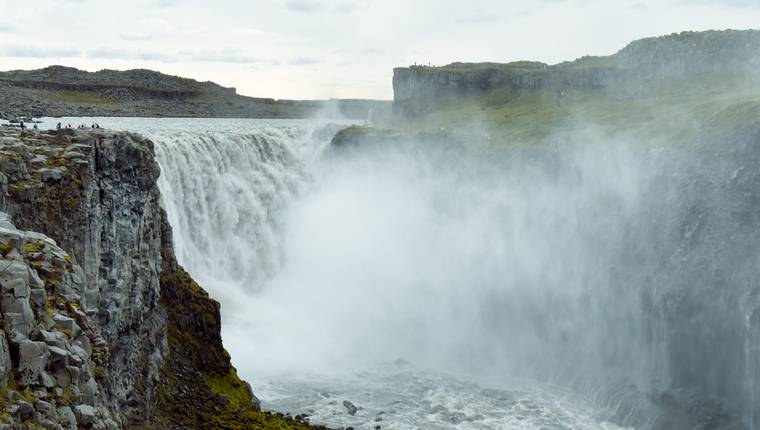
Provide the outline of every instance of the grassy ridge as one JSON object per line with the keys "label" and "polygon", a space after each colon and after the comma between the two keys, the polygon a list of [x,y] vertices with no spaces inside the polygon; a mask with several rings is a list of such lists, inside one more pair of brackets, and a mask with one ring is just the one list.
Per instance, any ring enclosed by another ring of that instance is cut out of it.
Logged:
{"label": "grassy ridge", "polygon": [[699,124],[704,124],[733,106],[745,107],[731,110],[737,122],[744,123],[760,120],[754,113],[760,102],[760,84],[745,75],[724,76],[703,75],[694,77],[663,80],[652,84],[628,85],[614,88],[585,90],[556,88],[544,90],[518,92],[506,87],[481,93],[417,103],[413,108],[415,115],[399,116],[394,126],[408,132],[416,132],[442,129],[464,135],[480,135],[500,144],[535,144],[560,133],[565,133],[591,126],[605,132],[635,132],[642,136],[667,136],[671,133],[697,132]]}
{"label": "grassy ridge", "polygon": [[67,90],[68,91],[60,91],[50,95],[53,100],[65,103],[82,104],[96,104],[94,105],[110,104],[114,102],[111,100],[96,96],[83,92]]}

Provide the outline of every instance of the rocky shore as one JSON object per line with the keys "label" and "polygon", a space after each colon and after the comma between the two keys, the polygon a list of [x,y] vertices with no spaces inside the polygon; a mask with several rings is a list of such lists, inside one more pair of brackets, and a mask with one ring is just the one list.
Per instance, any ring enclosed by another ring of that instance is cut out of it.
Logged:
{"label": "rocky shore", "polygon": [[307,423],[261,411],[249,385],[239,379],[221,342],[219,306],[175,261],[170,232],[156,183],[159,173],[151,142],[133,134],[99,130],[20,133],[17,129],[0,131],[0,288],[3,331],[0,336],[0,429],[148,428],[152,429],[261,428],[294,429],[309,428]]}

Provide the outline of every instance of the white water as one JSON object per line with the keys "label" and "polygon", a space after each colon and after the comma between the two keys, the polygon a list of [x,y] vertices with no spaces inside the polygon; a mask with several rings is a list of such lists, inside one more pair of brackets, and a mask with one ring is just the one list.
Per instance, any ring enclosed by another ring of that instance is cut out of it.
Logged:
{"label": "white water", "polygon": [[[665,330],[645,319],[640,289],[631,284],[661,262],[647,256],[631,274],[624,267],[639,256],[629,241],[649,233],[646,216],[661,217],[659,209],[645,206],[650,178],[624,148],[603,153],[593,150],[560,155],[559,168],[550,160],[497,164],[455,151],[387,148],[339,157],[320,156],[336,127],[314,121],[100,119],[101,126],[140,132],[154,141],[162,173],[159,183],[172,226],[178,260],[222,304],[224,340],[237,368],[270,409],[310,414],[314,422],[360,428],[417,429],[589,429],[616,428],[605,419],[642,423],[633,416],[648,406],[647,400],[627,400],[631,392],[655,390],[671,384],[666,359]],[[347,414],[344,399],[363,407],[354,417]]]}

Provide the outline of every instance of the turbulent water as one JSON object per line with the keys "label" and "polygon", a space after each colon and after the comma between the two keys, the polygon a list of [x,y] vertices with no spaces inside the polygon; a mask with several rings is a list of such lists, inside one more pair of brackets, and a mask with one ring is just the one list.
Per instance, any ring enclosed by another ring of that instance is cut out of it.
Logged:
{"label": "turbulent water", "polygon": [[[159,183],[172,226],[178,259],[223,306],[223,337],[236,365],[269,409],[310,414],[312,421],[339,427],[403,429],[610,429],[618,426],[644,429],[759,428],[756,380],[760,379],[758,284],[759,163],[754,139],[739,136],[719,154],[663,144],[633,145],[622,138],[602,144],[591,130],[577,139],[591,144],[485,153],[440,141],[337,150],[326,147],[342,124],[320,121],[97,119],[102,126],[140,132],[153,140],[162,173]],[[352,416],[345,400],[359,407]]]}

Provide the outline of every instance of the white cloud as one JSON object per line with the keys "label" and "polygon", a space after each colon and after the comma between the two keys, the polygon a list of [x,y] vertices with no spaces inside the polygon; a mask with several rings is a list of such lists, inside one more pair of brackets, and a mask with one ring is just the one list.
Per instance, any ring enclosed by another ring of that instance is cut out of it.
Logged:
{"label": "white cloud", "polygon": [[685,3],[690,4],[710,6],[724,6],[742,8],[760,8],[760,1],[756,0],[684,0]]}
{"label": "white cloud", "polygon": [[295,65],[311,65],[316,64],[319,62],[316,58],[308,57],[294,57],[290,62],[290,64]]}
{"label": "white cloud", "polygon": [[127,49],[123,49],[104,47],[100,47],[86,52],[86,57],[93,59],[143,60],[169,63],[180,62],[208,62],[240,64],[246,64],[255,63],[260,60],[239,50],[234,48],[228,48],[220,50],[183,50],[176,53],[167,53],[155,51],[136,51]]}
{"label": "white cloud", "polygon": [[136,0],[132,2],[79,0],[72,1],[40,0],[36,3],[0,0],[0,10],[13,10],[13,20],[4,15],[0,30],[0,69],[32,68],[50,64],[53,58],[67,59],[59,62],[92,70],[107,68],[148,68],[237,87],[241,94],[281,98],[373,97],[390,99],[392,68],[413,63],[445,64],[456,61],[510,61],[528,59],[554,63],[590,54],[601,55],[613,53],[637,38],[688,30],[760,27],[760,0],[467,0],[272,0],[268,1],[220,0],[213,2],[170,0]]}
{"label": "white cloud", "polygon": [[320,10],[322,7],[320,3],[316,1],[310,0],[289,0],[285,2],[285,7],[290,10],[298,12],[311,12]]}
{"label": "white cloud", "polygon": [[65,58],[76,57],[80,55],[80,51],[76,48],[60,47],[47,47],[31,45],[6,45],[0,47],[0,56],[24,58]]}

